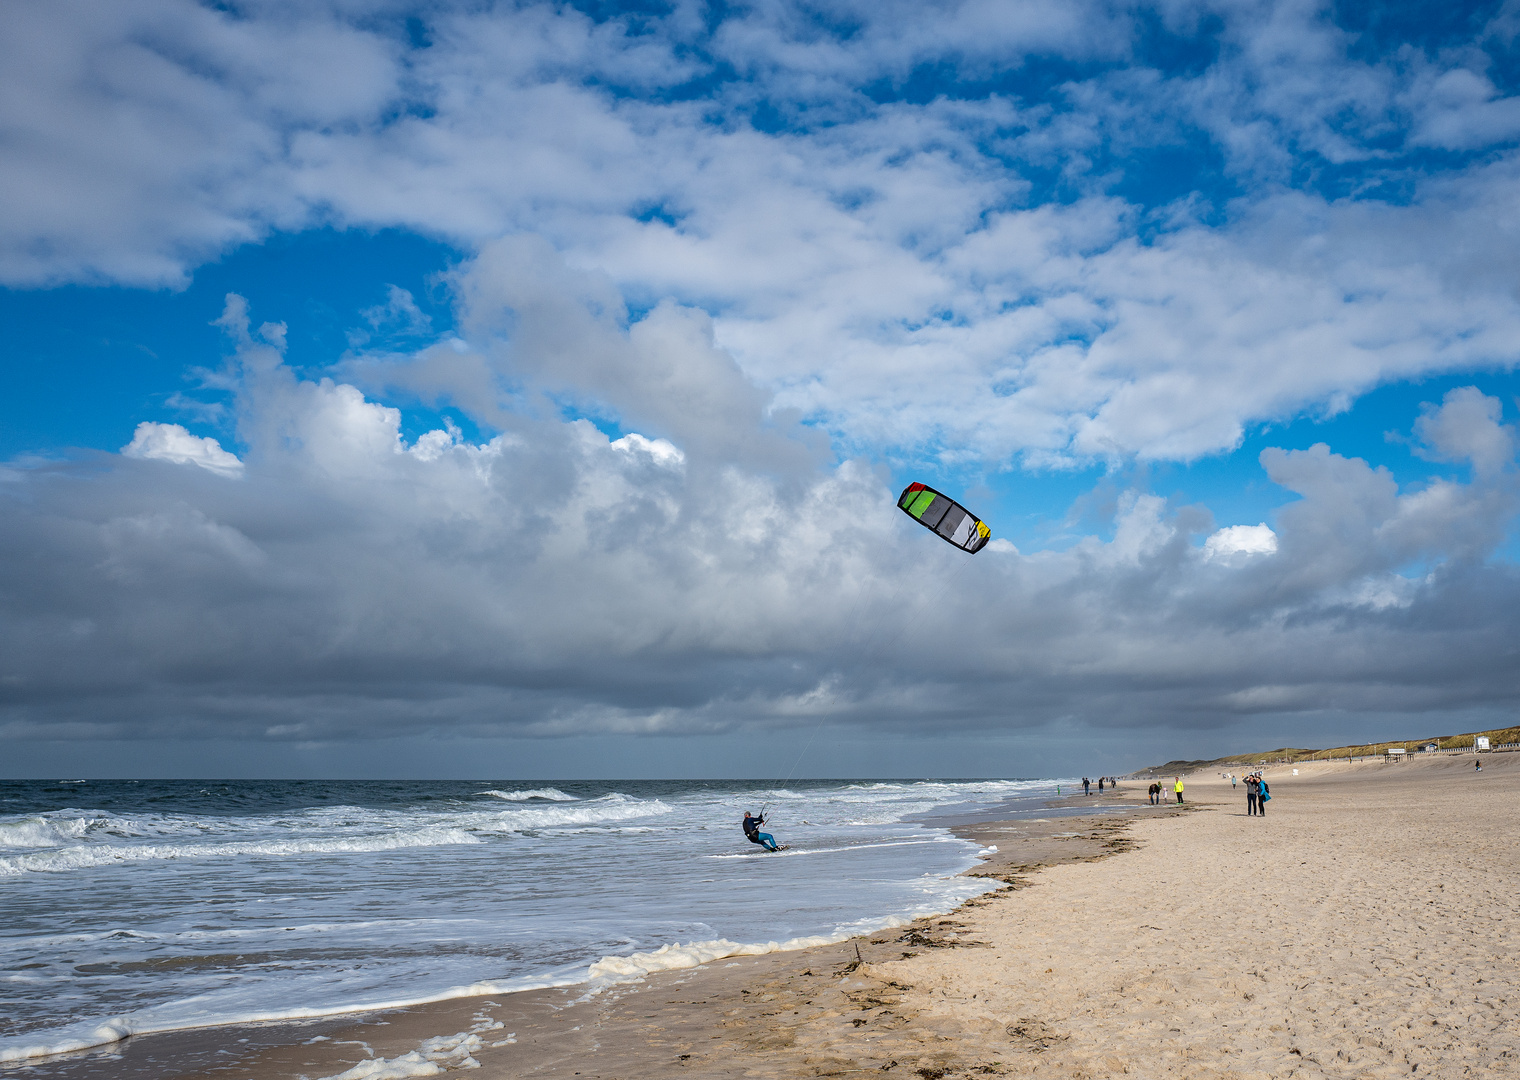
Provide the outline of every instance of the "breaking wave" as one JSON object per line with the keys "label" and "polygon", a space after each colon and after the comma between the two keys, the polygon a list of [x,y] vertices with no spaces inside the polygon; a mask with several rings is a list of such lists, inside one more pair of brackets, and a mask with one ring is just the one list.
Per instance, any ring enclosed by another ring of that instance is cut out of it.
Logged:
{"label": "breaking wave", "polygon": [[230,843],[121,845],[117,844],[94,844],[0,858],[0,877],[31,872],[61,872],[129,862],[256,855],[279,856],[319,853],[359,853],[456,844],[478,844],[484,841],[461,828],[416,830],[379,836],[294,840],[270,840]]}
{"label": "breaking wave", "polygon": [[539,800],[555,802],[564,802],[579,801],[576,797],[554,788],[535,789],[510,791],[503,791],[492,789],[476,793],[508,801],[523,802]]}
{"label": "breaking wave", "polygon": [[643,817],[664,815],[671,812],[671,807],[658,799],[638,800],[619,795],[610,795],[574,806],[557,806],[505,810],[492,815],[493,823],[482,822],[476,826],[484,831],[522,831],[548,829],[559,827],[593,825],[630,820]]}

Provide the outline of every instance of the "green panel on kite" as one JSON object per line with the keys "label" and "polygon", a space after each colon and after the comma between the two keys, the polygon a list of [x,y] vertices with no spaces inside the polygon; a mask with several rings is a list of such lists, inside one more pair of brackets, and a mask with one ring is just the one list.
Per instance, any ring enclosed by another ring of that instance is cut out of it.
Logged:
{"label": "green panel on kite", "polygon": [[916,518],[921,518],[924,512],[933,501],[937,493],[930,490],[924,490],[916,495],[905,509]]}

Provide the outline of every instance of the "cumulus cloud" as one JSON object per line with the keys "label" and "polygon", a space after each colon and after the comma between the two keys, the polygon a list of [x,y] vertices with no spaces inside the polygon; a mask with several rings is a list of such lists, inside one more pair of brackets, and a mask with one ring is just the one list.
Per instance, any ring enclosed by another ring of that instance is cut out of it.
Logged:
{"label": "cumulus cloud", "polygon": [[1257,525],[1236,525],[1223,528],[1210,535],[1205,541],[1204,552],[1206,558],[1223,560],[1238,555],[1250,556],[1272,554],[1277,550],[1277,536],[1265,522]]}
{"label": "cumulus cloud", "polygon": [[1442,461],[1467,461],[1481,475],[1491,475],[1511,464],[1515,454],[1515,434],[1512,427],[1502,424],[1502,403],[1496,398],[1485,395],[1474,387],[1462,387],[1448,391],[1439,407],[1426,404],[1416,424],[1416,432],[1425,443],[1431,456]]}
{"label": "cumulus cloud", "polygon": [[[1520,585],[1510,565],[1489,561],[1516,509],[1512,468],[1402,490],[1387,473],[1323,447],[1263,454],[1269,476],[1300,495],[1273,524],[1213,529],[1207,515],[1134,490],[1119,498],[1109,540],[1089,535],[1066,550],[1023,553],[1002,542],[971,558],[946,548],[903,519],[881,475],[857,461],[775,470],[771,454],[745,455],[697,422],[688,445],[639,432],[612,440],[594,425],[523,405],[499,436],[472,442],[449,427],[405,439],[399,413],[341,380],[299,376],[284,363],[281,326],[256,326],[235,296],[221,322],[230,339],[243,479],[131,457],[8,468],[0,517],[0,685],[9,737],[195,735],[304,740],[425,733],[469,736],[752,731],[831,720],[910,731],[931,711],[937,730],[1014,730],[1052,723],[1221,725],[1265,711],[1432,709],[1513,703],[1510,657]],[[594,299],[570,279],[553,310],[584,308],[600,347],[641,363],[638,326],[597,325]],[[703,334],[660,335],[659,371],[708,370],[715,348]],[[547,370],[518,340],[497,375]],[[719,401],[750,402],[718,367]],[[567,340],[581,341],[587,324],[565,321]],[[687,325],[675,308],[645,317]],[[764,397],[747,421],[763,430]],[[132,446],[164,437],[158,424]],[[1438,409],[1469,407],[1464,393]]]}
{"label": "cumulus cloud", "polygon": [[126,457],[148,460],[161,460],[182,464],[192,464],[222,475],[234,476],[242,474],[243,464],[235,455],[224,450],[216,438],[195,436],[179,424],[144,422],[139,424],[130,443],[120,451]]}
{"label": "cumulus cloud", "polygon": [[680,467],[685,461],[685,455],[681,450],[665,439],[649,439],[639,433],[630,433],[610,443],[612,448],[629,455],[642,454],[646,455],[657,464],[670,468]]}

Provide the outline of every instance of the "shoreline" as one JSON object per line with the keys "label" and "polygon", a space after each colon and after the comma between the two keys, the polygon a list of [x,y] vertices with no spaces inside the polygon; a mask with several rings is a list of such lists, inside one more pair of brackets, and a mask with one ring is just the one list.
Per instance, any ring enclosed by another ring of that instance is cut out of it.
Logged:
{"label": "shoreline", "polygon": [[[67,1007],[49,1003],[46,993],[29,1000],[22,995],[0,1052],[0,1069],[28,1063],[51,1062],[79,1054],[118,1048],[126,1041],[226,1027],[261,1027],[365,1015],[462,997],[510,993],[537,988],[583,984],[590,981],[633,977],[644,973],[629,966],[642,958],[617,955],[630,949],[651,950],[664,943],[679,941],[691,957],[643,956],[654,967],[694,965],[728,952],[758,952],[778,941],[788,948],[814,943],[810,939],[784,940],[813,933],[819,942],[953,905],[969,893],[967,884],[951,875],[974,862],[975,848],[954,838],[946,829],[905,822],[875,830],[866,828],[864,840],[851,834],[841,845],[821,841],[814,829],[806,829],[797,855],[822,855],[817,859],[787,859],[780,868],[757,869],[760,860],[748,858],[760,850],[741,843],[737,855],[721,841],[698,841],[696,854],[740,861],[711,864],[720,887],[672,906],[665,888],[639,888],[641,869],[631,874],[633,892],[621,887],[631,875],[619,871],[622,860],[612,860],[592,843],[589,854],[571,845],[569,866],[575,873],[561,872],[559,861],[518,879],[525,882],[547,881],[546,887],[526,886],[536,896],[548,896],[559,890],[572,918],[579,905],[596,904],[602,892],[613,905],[630,902],[631,920],[607,908],[608,917],[596,922],[597,907],[588,908],[594,929],[582,933],[584,948],[574,948],[574,932],[565,941],[537,933],[538,925],[560,917],[554,905],[537,910],[530,906],[526,917],[540,920],[519,925],[512,907],[491,901],[497,891],[488,884],[499,867],[492,864],[485,875],[469,874],[483,886],[477,899],[466,879],[456,891],[462,898],[464,909],[419,913],[425,918],[435,914],[465,925],[466,947],[455,951],[485,957],[485,963],[451,963],[448,955],[434,965],[424,946],[409,964],[413,943],[402,936],[394,943],[402,960],[387,967],[382,955],[377,977],[365,978],[364,965],[344,964],[338,943],[313,940],[310,946],[340,958],[331,965],[335,978],[321,979],[322,971],[297,975],[283,993],[276,978],[261,979],[263,972],[255,970],[245,990],[238,974],[238,957],[229,954],[223,972],[208,964],[209,976],[201,978],[194,944],[183,958],[175,950],[138,949],[147,959],[128,953],[124,970],[143,974],[141,993],[114,994],[115,985],[94,994],[87,979],[73,994]],[[511,806],[501,813],[491,800],[486,800],[487,831],[503,831],[498,816],[509,816],[506,826],[542,824],[539,818],[568,815],[576,823],[603,817],[620,821],[627,813],[597,812],[599,803],[615,799],[614,811],[622,811],[622,803],[649,804],[654,815],[672,812],[658,800],[671,784],[657,781],[636,788],[634,797],[610,791],[609,784],[590,782],[574,788],[575,797],[560,791],[481,791],[475,782],[452,794],[496,795],[506,799],[554,796],[555,806]],[[52,965],[47,975],[68,984],[71,964],[83,964],[87,976],[100,957],[90,947],[90,932],[98,925],[102,913],[80,904],[76,923],[85,944],[76,952],[45,948],[35,956],[20,952],[16,965],[36,960]],[[816,891],[807,884],[816,878],[826,897],[821,907],[801,898],[754,916],[734,912],[743,890],[794,880],[809,898]],[[644,854],[656,856],[655,876],[677,883],[708,876],[706,862],[687,867],[681,859],[692,854],[691,845],[668,847],[644,842]],[[838,870],[819,879],[814,863],[834,863],[833,849],[852,851],[859,847],[862,857],[849,863],[853,874],[861,867],[878,886],[864,896],[851,889]],[[1023,804],[1019,793],[1054,788],[1042,781],[993,782],[985,794]],[[220,871],[201,871],[197,848],[164,848],[160,845],[147,847],[151,859],[187,856],[182,875]],[[942,790],[936,786],[925,800],[909,797],[908,812],[952,805],[959,783],[953,781]],[[702,782],[677,793],[698,803],[712,790],[728,786],[726,782]],[[281,917],[299,927],[321,923],[326,912],[314,909]],[[945,896],[926,895],[918,886],[917,875],[931,868]],[[23,883],[39,891],[42,912],[50,911],[45,898],[53,875],[38,874]],[[202,898],[193,891],[183,891],[185,920],[196,923]],[[445,874],[457,872],[460,859],[448,848],[432,858]],[[136,849],[105,846],[100,856],[93,847],[80,848],[99,862],[121,853],[131,857]],[[563,860],[563,849],[535,851],[529,843],[527,859]],[[274,935],[265,948],[281,954],[297,938]],[[902,784],[887,784],[886,804],[904,800]],[[858,798],[850,798],[850,785],[843,785],[844,802],[877,800],[869,788]],[[237,933],[230,933],[234,943],[258,959],[264,950],[243,943]],[[278,802],[289,793],[254,791],[250,797]],[[415,893],[408,886],[389,899],[404,907]],[[354,873],[362,873],[369,864],[364,856],[347,859]],[[407,826],[425,831],[434,824],[425,813]],[[135,791],[104,792],[108,818],[113,795],[119,800]],[[559,806],[560,801],[576,804],[581,796],[598,799],[588,810],[579,805]],[[472,825],[471,812],[481,815],[477,807],[467,806],[457,815]],[[479,848],[462,848],[463,855],[480,862]],[[27,822],[36,831],[47,833],[49,821]],[[495,915],[471,931],[470,918],[484,918]],[[829,827],[827,814],[822,822],[801,821],[803,825]],[[901,847],[901,852],[874,852],[874,847]],[[75,913],[64,894],[62,906],[65,915]],[[904,841],[935,846],[916,849],[904,847]],[[891,833],[893,842],[883,843],[877,832]],[[887,823],[906,811],[897,810],[881,820]],[[189,791],[192,803],[207,791]],[[505,962],[492,962],[493,951],[501,953]],[[250,893],[259,903],[259,886],[255,884]],[[80,815],[64,812],[68,825]],[[864,912],[882,917],[856,920]],[[277,847],[285,842],[282,834],[273,839]],[[196,992],[203,987],[210,992],[203,998]],[[302,941],[291,954],[299,958]],[[377,894],[383,896],[384,872]],[[360,809],[361,816],[381,814]],[[153,968],[163,955],[161,971]],[[183,791],[170,793],[182,801]],[[433,798],[430,788],[421,798]],[[212,855],[224,853],[213,846]],[[71,857],[75,849],[64,845]],[[399,971],[401,977],[384,977]]]}
{"label": "shoreline", "polygon": [[590,992],[584,986],[466,999],[297,1026],[205,1031],[204,1068],[187,1067],[191,1040],[183,1034],[139,1037],[114,1054],[84,1055],[23,1071],[56,1080],[212,1075],[260,1080],[388,1080],[421,1075],[594,1078],[872,1076],[1077,1078],[1128,1074],[1204,1080],[1286,1075],[1352,1077],[1520,1075],[1520,1034],[1508,1020],[1520,995],[1520,968],[1503,928],[1520,917],[1520,855],[1511,850],[1508,785],[1520,779],[1520,756],[1486,757],[1478,774],[1467,757],[1395,764],[1336,762],[1266,769],[1275,796],[1267,819],[1246,817],[1243,792],[1211,771],[1185,775],[1187,804],[1149,807],[1140,784],[1099,798],[1066,797],[1051,809],[1087,804],[1092,814],[956,824],[956,836],[999,849],[965,873],[996,879],[999,888],[906,926],[794,952],[724,959]]}
{"label": "shoreline", "polygon": [[[307,1015],[295,1015],[146,1032],[67,1051],[0,1062],[0,1075],[29,1075],[66,1080],[81,1077],[189,1076],[214,1065],[221,1070],[244,1060],[250,1075],[288,1075],[264,1072],[268,1066],[322,1068],[321,1043],[369,1045],[369,1040],[351,1038],[377,1028],[437,1027],[437,1021],[459,1022],[467,1015],[472,1022],[445,1034],[467,1034],[466,1029],[480,1021],[480,1004],[489,1003],[488,1013],[518,1005],[524,1020],[547,1008],[551,1013],[598,998],[618,999],[652,981],[699,971],[717,965],[753,967],[758,960],[809,955],[900,932],[951,913],[936,913],[824,943],[700,943],[672,948],[674,962],[645,971],[630,971],[615,981],[600,983],[594,978],[513,989],[464,987],[449,996]],[[1037,812],[1051,817],[984,821],[986,814],[940,815],[920,821],[985,848],[1021,834],[1071,834],[1073,823],[1123,809],[1110,795],[1099,801],[1072,794],[1049,798]],[[1025,857],[1009,867],[1007,852],[982,853],[979,862],[958,876],[995,878],[1007,885],[1009,871],[1023,872],[1050,859],[1062,859],[1063,835],[1037,857]],[[289,1061],[291,1050],[308,1043],[316,1049]],[[705,958],[700,945],[733,945]],[[662,961],[663,949],[654,954],[633,954],[639,960]],[[694,957],[681,956],[690,948],[698,950]]]}

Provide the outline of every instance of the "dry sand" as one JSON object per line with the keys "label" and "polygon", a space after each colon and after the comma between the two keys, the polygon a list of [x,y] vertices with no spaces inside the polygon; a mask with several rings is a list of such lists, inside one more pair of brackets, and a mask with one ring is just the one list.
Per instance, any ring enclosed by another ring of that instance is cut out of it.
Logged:
{"label": "dry sand", "polygon": [[[1490,755],[1477,775],[1471,757],[1418,758],[1399,765],[1337,763],[1267,770],[1274,796],[1265,819],[1246,818],[1244,793],[1213,775],[1187,777],[1187,809],[1139,807],[1126,817],[995,824],[967,830],[1002,849],[982,870],[1012,883],[944,918],[824,949],[731,961],[664,975],[575,1003],[580,991],[550,991],[447,1003],[321,1028],[322,1041],[255,1051],[196,1075],[274,1077],[361,1075],[418,1048],[426,1038],[480,1029],[448,1066],[479,1062],[479,1070],[444,1072],[473,1078],[854,1077],[1314,1077],[1503,1076],[1520,1070],[1520,975],[1513,932],[1520,885],[1510,792],[1520,780],[1520,754]],[[1143,804],[1142,785],[1131,782],[1124,797]]]}

